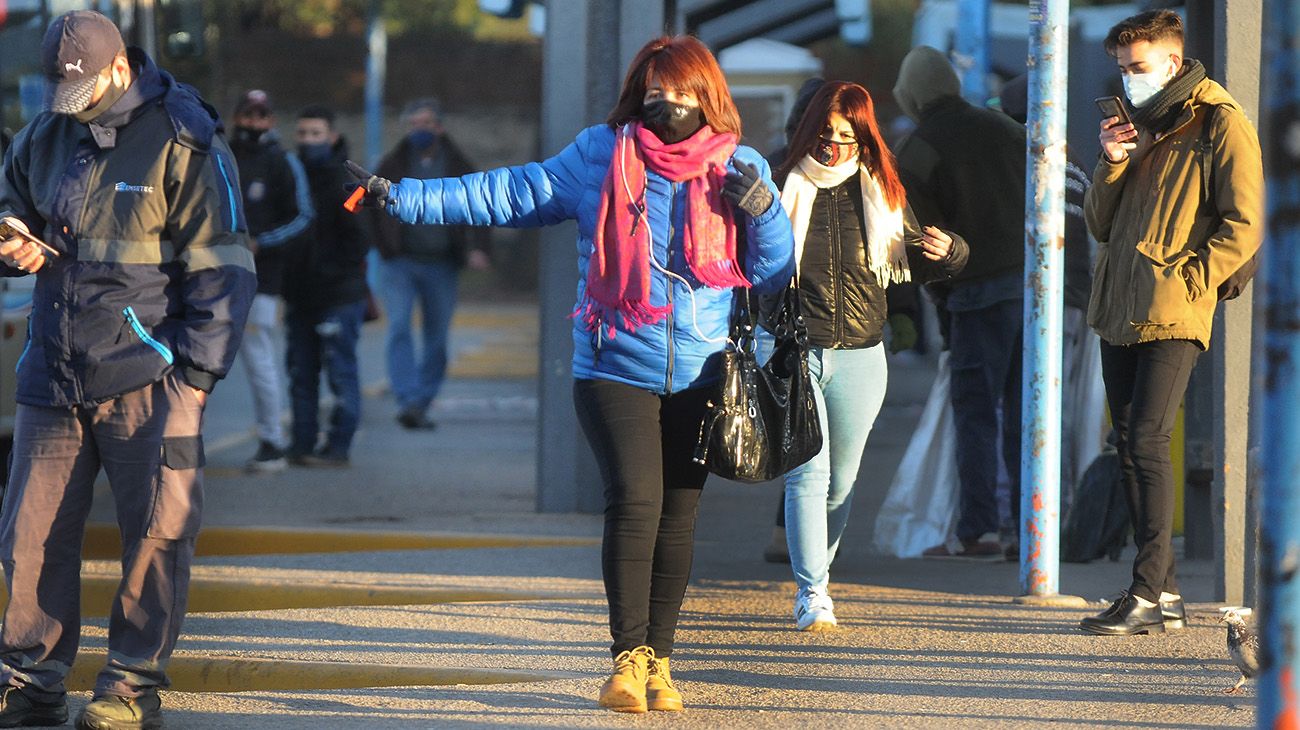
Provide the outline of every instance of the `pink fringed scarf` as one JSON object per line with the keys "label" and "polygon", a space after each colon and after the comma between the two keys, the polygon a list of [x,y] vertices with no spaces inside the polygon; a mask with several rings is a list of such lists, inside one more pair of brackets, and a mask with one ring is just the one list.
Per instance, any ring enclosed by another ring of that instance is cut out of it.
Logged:
{"label": "pink fringed scarf", "polygon": [[651,305],[651,240],[648,217],[644,210],[646,168],[674,182],[685,182],[688,205],[682,236],[686,259],[691,272],[700,283],[715,289],[750,286],[736,259],[736,232],[732,210],[721,195],[728,162],[737,145],[735,134],[715,132],[706,125],[691,137],[676,144],[666,144],[636,121],[618,130],[614,154],[602,189],[594,236],[594,248],[588,265],[586,295],[574,312],[591,332],[605,327],[610,338],[615,336],[616,313],[620,316],[623,328],[631,332],[640,326],[657,323],[669,314],[672,307]]}

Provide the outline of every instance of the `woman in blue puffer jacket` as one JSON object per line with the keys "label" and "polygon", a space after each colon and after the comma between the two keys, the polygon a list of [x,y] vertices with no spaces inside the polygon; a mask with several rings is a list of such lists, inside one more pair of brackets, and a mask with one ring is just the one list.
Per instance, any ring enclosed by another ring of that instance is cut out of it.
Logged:
{"label": "woman in blue puffer jacket", "polygon": [[742,124],[713,54],[696,38],[680,36],[651,40],[633,60],[617,104],[606,123],[586,129],[558,155],[542,162],[443,179],[388,181],[351,166],[372,199],[405,223],[541,226],[577,219],[579,271],[574,317],[574,397],[578,416],[602,471],[606,501],[602,565],[609,608],[614,670],[600,691],[600,705],[619,711],[680,710],[683,704],[669,673],[668,658],[690,571],[697,504],[708,473],[691,456],[727,339],[734,286],[770,292],[785,286],[793,275],[793,241],[789,219],[775,199],[768,165],[754,149],[737,145]]}

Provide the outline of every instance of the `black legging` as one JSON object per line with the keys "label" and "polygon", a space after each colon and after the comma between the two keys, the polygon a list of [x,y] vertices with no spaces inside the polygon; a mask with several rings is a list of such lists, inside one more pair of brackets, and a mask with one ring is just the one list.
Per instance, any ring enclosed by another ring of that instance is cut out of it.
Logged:
{"label": "black legging", "polygon": [[608,603],[613,655],[647,644],[662,658],[671,655],[676,625],[691,569],[696,512],[707,471],[691,460],[711,388],[699,388],[665,396],[613,381],[576,379],[573,393],[578,417],[601,470],[605,494],[605,522],[602,549],[602,567]]}

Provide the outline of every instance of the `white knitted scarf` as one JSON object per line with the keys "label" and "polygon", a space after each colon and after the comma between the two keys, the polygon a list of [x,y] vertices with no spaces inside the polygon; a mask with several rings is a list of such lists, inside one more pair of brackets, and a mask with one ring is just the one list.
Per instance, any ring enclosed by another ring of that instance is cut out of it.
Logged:
{"label": "white knitted scarf", "polygon": [[866,230],[867,267],[872,271],[881,287],[886,288],[891,282],[900,283],[912,281],[904,241],[904,215],[901,207],[895,210],[890,208],[881,188],[865,165],[854,159],[833,167],[824,166],[806,154],[789,173],[781,194],[781,201],[792,224],[795,244],[796,272],[801,259],[810,218],[817,190],[838,187],[856,171],[860,179]]}

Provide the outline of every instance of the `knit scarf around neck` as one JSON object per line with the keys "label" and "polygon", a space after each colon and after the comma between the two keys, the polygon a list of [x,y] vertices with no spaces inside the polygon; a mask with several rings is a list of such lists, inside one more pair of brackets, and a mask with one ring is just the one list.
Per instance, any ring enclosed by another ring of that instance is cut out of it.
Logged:
{"label": "knit scarf around neck", "polygon": [[1132,116],[1135,124],[1155,134],[1167,132],[1176,122],[1185,104],[1190,98],[1196,86],[1207,77],[1204,67],[1197,59],[1184,59],[1183,67],[1175,77],[1145,105],[1136,109]]}
{"label": "knit scarf around neck", "polygon": [[613,158],[602,186],[585,291],[574,312],[590,332],[603,329],[612,339],[617,324],[630,332],[644,325],[658,323],[671,312],[671,305],[655,305],[651,303],[652,235],[666,233],[671,226],[659,225],[654,231],[645,202],[646,170],[650,170],[674,183],[685,183],[687,203],[681,236],[686,260],[692,275],[703,285],[717,289],[750,286],[736,258],[737,239],[732,209],[721,195],[728,160],[737,148],[736,135],[716,132],[706,125],[688,139],[667,145],[637,121],[617,129]]}
{"label": "knit scarf around neck", "polygon": [[859,176],[865,222],[866,262],[882,289],[890,284],[912,281],[904,241],[904,216],[902,208],[892,209],[868,168],[857,160],[852,160],[833,167],[824,166],[806,154],[790,172],[782,189],[781,200],[791,222],[794,234],[796,271],[801,259],[812,210],[818,189],[836,188],[856,172]]}

